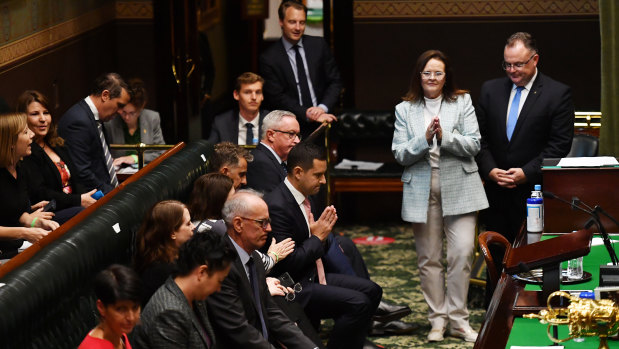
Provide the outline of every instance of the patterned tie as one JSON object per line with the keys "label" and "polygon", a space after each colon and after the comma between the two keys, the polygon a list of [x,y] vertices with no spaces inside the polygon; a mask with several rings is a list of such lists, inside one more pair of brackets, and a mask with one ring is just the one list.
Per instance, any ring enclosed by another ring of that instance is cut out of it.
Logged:
{"label": "patterned tie", "polygon": [[112,158],[110,154],[108,146],[103,133],[103,126],[100,120],[97,124],[99,134],[105,157],[105,160],[109,175],[110,175],[110,184],[114,187],[118,187],[118,181],[114,167]]}
{"label": "patterned tie", "polygon": [[[320,284],[325,285],[326,285],[326,280],[324,266],[321,258],[318,258],[316,261],[317,272],[319,281]],[[311,214],[311,205],[308,199],[307,198],[303,201],[303,205],[305,209],[308,218],[308,222]],[[310,232],[310,237],[311,235],[311,230]]]}
{"label": "patterned tie", "polygon": [[246,145],[252,145],[254,144],[253,139],[254,139],[253,130],[253,124],[252,124],[248,122],[245,125],[247,129],[246,136]]}
{"label": "patterned tie", "polygon": [[282,161],[280,164],[283,169],[284,174],[287,175],[287,166],[286,162]]}
{"label": "patterned tie", "polygon": [[258,313],[261,323],[263,337],[268,340],[268,330],[267,330],[262,310],[262,305],[259,293],[258,281],[256,276],[255,265],[252,257],[251,256],[246,264],[248,268],[249,272],[249,276],[250,282],[253,292],[254,299]]}
{"label": "patterned tie", "polygon": [[297,67],[297,71],[299,86],[301,94],[301,106],[308,108],[313,106],[306,73],[301,55],[300,54],[298,45],[294,45],[293,47],[295,51],[295,58]]}
{"label": "patterned tie", "polygon": [[525,87],[518,86],[515,94],[511,104],[510,111],[508,117],[507,123],[506,130],[508,141],[510,141],[516,125],[518,117],[518,111],[520,102],[521,92]]}

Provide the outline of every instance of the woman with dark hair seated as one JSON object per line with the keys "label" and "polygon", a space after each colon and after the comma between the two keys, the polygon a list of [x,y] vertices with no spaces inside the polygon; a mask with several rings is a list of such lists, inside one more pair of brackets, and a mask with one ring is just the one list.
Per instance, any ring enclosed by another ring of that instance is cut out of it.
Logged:
{"label": "woman with dark hair seated", "polygon": [[72,177],[72,173],[76,174],[77,170],[73,165],[67,149],[64,146],[64,140],[58,136],[56,124],[49,111],[49,103],[47,97],[35,90],[27,90],[18,97],[17,104],[17,110],[27,114],[27,122],[30,129],[34,134],[34,139],[31,146],[32,154],[23,160],[24,172],[27,179],[30,201],[37,202],[42,200],[55,201],[56,207],[52,209],[56,214],[56,220],[62,224],[76,214],[81,211],[80,207],[85,208],[96,202],[92,196],[97,189],[85,188]]}
{"label": "woman with dark hair seated", "polygon": [[134,341],[137,348],[217,348],[215,335],[209,321],[205,299],[212,294],[220,290],[221,284],[228,274],[231,262],[237,257],[231,246],[219,234],[207,231],[201,234],[194,234],[179,250],[177,263],[178,269],[174,276],[169,278],[153,295],[144,309],[141,324],[137,326],[134,336]]}
{"label": "woman with dark hair seated", "polygon": [[134,258],[134,266],[143,281],[142,305],[146,303],[151,296],[175,270],[175,260],[178,254],[179,247],[193,235],[193,227],[187,207],[183,203],[173,200],[165,200],[157,203],[149,210],[136,236],[136,254]]}
{"label": "woman with dark hair seated", "polygon": [[[129,103],[122,108],[118,110],[120,116],[104,124],[107,134],[108,144],[137,144],[141,143],[150,144],[165,144],[160,124],[160,117],[158,112],[145,108],[148,100],[146,91],[142,80],[135,78],[128,81],[130,99]],[[112,150],[111,154],[114,158],[114,166],[121,166],[124,164],[131,165],[139,163],[136,150]],[[163,151],[152,150],[144,152],[144,159],[145,163],[149,163],[164,152]]]}
{"label": "woman with dark hair seated", "polygon": [[0,115],[0,260],[9,259],[18,254],[18,249],[25,241],[36,242],[60,225],[51,219],[55,215],[50,212],[43,212],[43,208],[48,202],[42,201],[32,206],[28,197],[26,182],[22,174],[20,159],[30,155],[33,132],[28,128],[25,113],[10,113]]}
{"label": "woman with dark hair seated", "polygon": [[140,280],[136,273],[130,268],[120,265],[112,265],[97,275],[94,281],[94,291],[97,298],[96,304],[100,317],[100,323],[87,334],[78,349],[131,349],[130,344],[126,334],[131,332],[140,319]]}
{"label": "woman with dark hair seated", "polygon": [[[202,176],[195,180],[194,185],[189,202],[189,209],[194,220],[195,232],[202,232],[211,230],[221,235],[226,234],[227,228],[221,212],[225,202],[235,193],[233,185],[233,180],[223,174],[215,173],[210,173]],[[294,241],[289,238],[277,243],[273,240],[266,255],[258,251],[261,256],[267,273],[272,269],[275,264],[290,254],[294,249]]]}

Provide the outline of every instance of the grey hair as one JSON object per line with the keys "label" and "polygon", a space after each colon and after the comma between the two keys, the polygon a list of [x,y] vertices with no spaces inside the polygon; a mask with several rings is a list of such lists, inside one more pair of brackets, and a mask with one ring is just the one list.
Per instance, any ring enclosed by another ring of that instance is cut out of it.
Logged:
{"label": "grey hair", "polygon": [[260,136],[262,140],[266,139],[266,134],[269,129],[273,130],[278,128],[278,126],[281,122],[284,117],[292,117],[296,119],[295,114],[289,111],[281,110],[275,110],[267,114],[264,119],[262,125],[261,134]]}
{"label": "grey hair", "polygon": [[263,194],[262,193],[252,189],[240,189],[228,200],[225,203],[222,210],[222,215],[224,220],[229,227],[232,223],[234,217],[247,215],[250,209],[248,200],[246,200],[247,196],[254,196],[258,198],[262,198]]}

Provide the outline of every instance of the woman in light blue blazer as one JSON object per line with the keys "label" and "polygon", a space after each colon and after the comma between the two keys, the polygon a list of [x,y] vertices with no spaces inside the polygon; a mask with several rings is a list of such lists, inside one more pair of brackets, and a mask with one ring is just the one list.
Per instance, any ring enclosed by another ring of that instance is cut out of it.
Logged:
{"label": "woman in light blue blazer", "polygon": [[[428,335],[428,341],[442,341],[446,328],[450,327],[450,335],[472,342],[476,341],[477,333],[470,327],[468,319],[467,298],[475,235],[476,211],[489,207],[474,158],[480,149],[480,133],[471,99],[467,91],[457,89],[447,57],[441,51],[431,50],[425,52],[418,58],[408,91],[403,100],[395,109],[396,119],[392,150],[397,161],[405,167],[402,177],[403,189],[402,219],[413,224],[422,291],[429,308],[429,319],[432,329]],[[447,243],[447,269],[445,277],[441,261],[444,235]]]}

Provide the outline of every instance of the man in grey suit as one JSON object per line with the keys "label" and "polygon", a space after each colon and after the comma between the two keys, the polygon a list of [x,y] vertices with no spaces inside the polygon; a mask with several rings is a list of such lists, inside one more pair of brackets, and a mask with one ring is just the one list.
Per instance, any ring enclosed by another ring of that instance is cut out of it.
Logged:
{"label": "man in grey suit", "polygon": [[225,141],[240,145],[253,145],[257,144],[261,130],[263,120],[268,111],[260,109],[263,99],[263,89],[264,79],[260,76],[251,72],[246,72],[237,77],[233,97],[238,103],[238,109],[230,110],[215,117],[212,126],[208,141],[214,144]]}
{"label": "man in grey suit", "polygon": [[229,275],[223,282],[221,291],[207,300],[208,308],[219,343],[225,348],[274,348],[283,346],[289,349],[317,348],[315,344],[287,317],[271,298],[266,284],[265,271],[261,258],[256,251],[265,244],[270,228],[268,207],[257,192],[243,189],[226,202],[222,211],[228,230],[227,239],[239,257],[232,264]]}
{"label": "man in grey suit", "polygon": [[177,264],[177,273],[175,278],[171,277],[156,291],[147,304],[141,316],[141,323],[134,329],[132,342],[135,348],[230,348],[217,344],[215,334],[210,324],[206,305],[204,301],[208,296],[220,290],[223,281],[229,273],[231,262],[236,259],[236,254],[222,236],[210,231],[194,235],[180,248]]}

